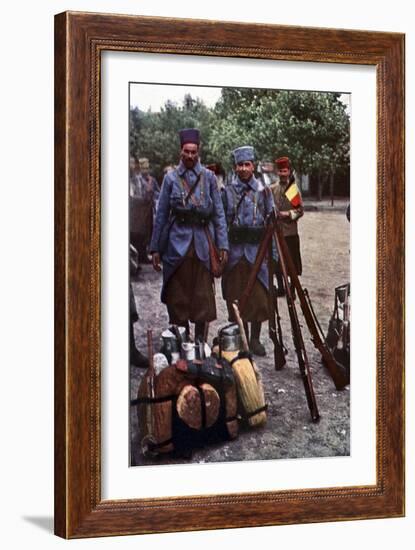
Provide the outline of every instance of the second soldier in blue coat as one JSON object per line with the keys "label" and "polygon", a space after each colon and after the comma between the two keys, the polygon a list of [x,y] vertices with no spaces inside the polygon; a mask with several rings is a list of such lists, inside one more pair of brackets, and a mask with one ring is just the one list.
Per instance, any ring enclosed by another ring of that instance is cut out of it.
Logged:
{"label": "second soldier in blue coat", "polygon": [[[233,150],[235,177],[229,185],[223,190],[223,199],[229,234],[229,257],[222,280],[222,286],[223,296],[227,303],[228,312],[230,321],[235,321],[232,305],[233,301],[240,299],[247,285],[256,256],[259,244],[263,235],[267,216],[272,212],[274,205],[272,194],[269,189],[262,187],[254,176],[254,167],[255,156],[253,147],[245,146]],[[269,318],[268,307],[268,274],[266,261],[264,261],[259,272],[254,286],[244,310],[241,315],[248,335],[248,322],[251,323],[250,339],[249,343],[251,352],[260,356],[265,355],[265,348],[260,341],[261,323]]]}
{"label": "second soldier in blue coat", "polygon": [[160,270],[160,260],[163,265],[163,286],[160,300],[167,305],[170,323],[185,326],[189,332],[189,321],[195,323],[195,339],[205,339],[207,332],[207,323],[216,319],[216,308],[214,290],[214,283],[210,262],[208,232],[212,241],[220,251],[221,262],[226,263],[228,248],[227,228],[222,202],[215,175],[209,170],[202,166],[199,159],[200,136],[198,129],[186,129],[179,132],[181,149],[179,165],[167,173],[162,184],[150,247],[154,269]]}

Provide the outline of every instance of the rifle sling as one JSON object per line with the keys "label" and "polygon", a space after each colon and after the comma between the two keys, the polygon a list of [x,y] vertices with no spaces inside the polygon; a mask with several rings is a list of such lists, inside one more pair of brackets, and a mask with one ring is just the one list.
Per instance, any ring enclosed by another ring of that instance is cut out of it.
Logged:
{"label": "rifle sling", "polygon": [[185,189],[186,189],[187,193],[186,197],[184,199],[184,205],[188,205],[187,204],[191,198],[194,205],[196,205],[196,204],[194,200],[193,195],[201,179],[201,178],[203,171],[201,171],[197,177],[195,182],[192,186],[191,189],[189,186],[187,182],[184,177],[179,177],[182,184]]}
{"label": "rifle sling", "polygon": [[[233,216],[228,226],[228,228],[233,225],[238,215],[240,207],[243,201],[246,196],[249,196],[249,191],[251,190],[248,186],[248,189],[242,192],[242,193],[234,210]],[[231,185],[230,189],[231,189],[233,193],[235,198],[238,196],[235,190]]]}

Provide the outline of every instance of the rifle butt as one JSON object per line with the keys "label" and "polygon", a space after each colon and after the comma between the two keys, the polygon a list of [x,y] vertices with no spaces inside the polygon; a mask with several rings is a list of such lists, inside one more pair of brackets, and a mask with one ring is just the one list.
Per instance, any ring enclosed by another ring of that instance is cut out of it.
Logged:
{"label": "rifle butt", "polygon": [[329,372],[337,390],[339,391],[344,389],[349,382],[346,377],[342,372],[337,366],[333,357],[330,351],[323,345],[321,352],[323,362]]}
{"label": "rifle butt", "polygon": [[312,387],[310,387],[309,382],[307,375],[304,378],[304,384],[307,402],[311,417],[312,422],[316,423],[320,420],[320,416],[317,405],[314,393]]}

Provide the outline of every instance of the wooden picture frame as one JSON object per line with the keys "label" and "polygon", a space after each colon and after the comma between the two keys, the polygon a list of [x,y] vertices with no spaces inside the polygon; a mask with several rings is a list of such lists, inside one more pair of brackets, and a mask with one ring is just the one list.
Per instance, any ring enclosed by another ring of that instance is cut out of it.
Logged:
{"label": "wooden picture frame", "polygon": [[[345,520],[402,516],[404,512],[404,34],[387,33],[130,16],[65,12],[56,16],[55,23],[55,534],[65,538],[72,538]],[[101,52],[107,50],[184,54],[263,59],[369,65],[377,68],[377,132],[376,301],[376,428],[376,481],[375,485],[184,497],[108,500],[101,500],[101,463],[100,252],[100,72]]]}

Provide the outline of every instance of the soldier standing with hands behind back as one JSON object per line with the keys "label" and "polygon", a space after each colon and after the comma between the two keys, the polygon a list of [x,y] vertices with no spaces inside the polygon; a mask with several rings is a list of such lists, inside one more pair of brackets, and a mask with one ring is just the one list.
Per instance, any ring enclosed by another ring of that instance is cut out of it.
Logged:
{"label": "soldier standing with hands behind back", "polygon": [[[300,249],[300,240],[298,232],[298,220],[303,216],[304,212],[302,200],[300,192],[296,184],[294,175],[292,173],[291,163],[289,157],[281,157],[275,160],[276,172],[278,180],[269,186],[273,194],[275,204],[279,212],[277,217],[282,223],[283,234],[286,242],[298,276],[302,275],[302,263]],[[284,295],[283,281],[280,268],[277,263],[277,269],[278,295]],[[291,283],[293,295],[295,291]]]}
{"label": "soldier standing with hands behind back", "polygon": [[162,302],[166,304],[170,323],[185,327],[189,334],[189,321],[195,323],[195,340],[206,340],[208,323],[216,319],[216,309],[213,278],[210,254],[210,244],[214,243],[219,250],[221,263],[226,264],[228,252],[227,228],[220,194],[215,175],[201,165],[199,158],[200,135],[198,129],[184,129],[179,132],[181,149],[179,165],[165,175],[161,190],[150,247],[154,269],[160,271],[160,261],[163,265],[163,286],[161,296]]}

